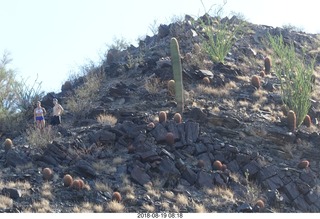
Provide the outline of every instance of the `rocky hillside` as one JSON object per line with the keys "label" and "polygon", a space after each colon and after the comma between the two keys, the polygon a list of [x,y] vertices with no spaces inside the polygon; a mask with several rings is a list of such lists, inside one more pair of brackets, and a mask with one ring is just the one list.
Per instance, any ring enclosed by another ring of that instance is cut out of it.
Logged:
{"label": "rocky hillside", "polygon": [[[318,120],[320,111],[318,90],[319,82],[319,59],[316,60],[314,93],[312,97],[312,106],[309,112],[312,122],[311,126],[302,125],[292,132],[288,127],[287,117],[283,114],[279,83],[271,66],[271,73],[264,76],[259,74],[265,69],[264,59],[273,52],[266,46],[267,34],[276,35],[282,34],[286,42],[293,41],[297,52],[307,49],[307,57],[318,53],[319,36],[282,28],[246,23],[243,35],[238,37],[223,63],[214,63],[200,50],[194,46],[204,40],[200,22],[213,18],[204,16],[196,20],[186,15],[184,20],[168,25],[159,25],[158,34],[140,41],[138,47],[131,46],[125,50],[112,49],[107,52],[105,63],[91,71],[100,86],[82,112],[76,115],[71,109],[70,97],[85,85],[85,77],[63,84],[61,93],[48,93],[41,103],[50,112],[53,97],[57,98],[65,110],[61,126],[46,129],[42,132],[30,129],[18,136],[6,136],[1,139],[12,138],[12,145],[8,142],[0,151],[1,176],[0,181],[0,212],[175,212],[179,213],[200,212],[320,212],[320,192],[319,181],[320,141]],[[183,83],[185,91],[185,106],[180,121],[175,118],[177,104],[174,97],[167,87],[167,82],[173,78],[170,54],[170,41],[172,37],[178,38],[183,67]],[[259,75],[262,84],[257,88],[251,84],[252,75]],[[240,22],[236,16],[222,21]],[[66,173],[73,177],[73,183],[67,179]],[[204,81],[207,76],[210,80]]]}

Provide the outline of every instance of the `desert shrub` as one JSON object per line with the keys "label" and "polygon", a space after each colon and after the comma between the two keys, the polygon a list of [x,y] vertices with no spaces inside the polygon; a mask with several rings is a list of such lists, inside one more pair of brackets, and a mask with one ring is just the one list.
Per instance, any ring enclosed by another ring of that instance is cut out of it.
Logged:
{"label": "desert shrub", "polygon": [[159,78],[157,77],[150,77],[145,80],[144,86],[147,91],[152,94],[156,94],[160,92],[162,84]]}
{"label": "desert shrub", "polygon": [[26,120],[33,117],[33,104],[35,100],[40,100],[44,93],[41,89],[41,84],[36,79],[32,86],[27,85],[27,80],[24,79],[18,80],[14,71],[8,67],[11,61],[9,52],[5,52],[2,57],[0,61],[0,125],[0,129],[4,132],[9,132],[18,131],[25,128]]}
{"label": "desert shrub", "polygon": [[74,94],[70,96],[67,100],[67,107],[70,112],[73,113],[76,118],[83,118],[88,113],[91,108],[90,106],[96,101],[98,97],[96,94],[99,90],[103,76],[95,73],[91,73],[93,74],[89,74],[84,77],[84,83],[76,88],[75,89]]}
{"label": "desert shrub", "polygon": [[296,113],[297,123],[296,121],[297,127],[301,125],[311,106],[310,100],[312,93],[312,81],[315,59],[311,59],[311,61],[306,59],[305,51],[304,51],[301,59],[295,52],[295,48],[293,43],[291,42],[288,44],[284,42],[282,35],[278,36],[272,36],[269,33],[268,38],[272,49],[275,62],[274,63],[275,73],[280,82],[281,93],[282,101],[287,105],[289,109],[294,111]]}
{"label": "desert shrub", "polygon": [[210,18],[208,24],[200,20],[200,24],[204,32],[205,36],[203,43],[201,44],[202,50],[206,52],[209,56],[213,62],[222,62],[223,64],[225,58],[230,51],[233,45],[237,39],[242,34],[244,27],[244,21],[236,20],[240,22],[235,22],[231,19],[220,19],[220,17],[216,17],[212,22]]}
{"label": "desert shrub", "polygon": [[117,122],[117,118],[115,116],[108,114],[104,114],[106,113],[98,115],[97,119],[98,123],[105,125],[107,125],[114,126]]}
{"label": "desert shrub", "polygon": [[58,137],[57,130],[49,128],[45,128],[41,130],[35,127],[28,127],[26,130],[26,136],[27,142],[31,145],[35,147],[43,148],[43,147],[47,146],[47,144],[51,143],[54,139]]}
{"label": "desert shrub", "polygon": [[18,83],[15,84],[15,90],[17,101],[17,107],[20,111],[24,112],[29,116],[33,116],[33,111],[34,105],[36,101],[40,100],[44,97],[44,93],[41,89],[41,86],[42,82],[39,82],[37,78],[36,78],[32,85],[30,86],[27,85],[27,80],[23,79]]}

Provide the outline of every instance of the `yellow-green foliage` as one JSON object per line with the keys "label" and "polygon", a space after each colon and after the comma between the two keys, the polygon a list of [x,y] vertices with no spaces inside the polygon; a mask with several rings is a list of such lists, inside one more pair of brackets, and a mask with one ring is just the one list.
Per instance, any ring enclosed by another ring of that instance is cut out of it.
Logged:
{"label": "yellow-green foliage", "polygon": [[216,63],[221,62],[223,63],[225,58],[232,47],[235,41],[243,30],[244,26],[244,22],[234,23],[233,24],[231,20],[223,22],[216,20],[215,22],[211,21],[207,24],[204,22],[201,23],[204,33],[206,37],[203,42],[202,45],[203,50],[208,54],[212,61]]}
{"label": "yellow-green foliage", "polygon": [[296,50],[295,45],[291,42],[284,42],[282,35],[278,36],[273,36],[270,34],[268,34],[270,45],[273,51],[273,55],[274,65],[274,69],[275,74],[280,82],[281,94],[282,100],[289,108],[295,112],[296,116],[296,125],[297,127],[301,125],[311,106],[312,89],[314,73],[314,68],[316,60],[315,57],[311,59],[307,60],[307,55],[306,51],[302,50],[303,54],[302,55],[296,54]]}

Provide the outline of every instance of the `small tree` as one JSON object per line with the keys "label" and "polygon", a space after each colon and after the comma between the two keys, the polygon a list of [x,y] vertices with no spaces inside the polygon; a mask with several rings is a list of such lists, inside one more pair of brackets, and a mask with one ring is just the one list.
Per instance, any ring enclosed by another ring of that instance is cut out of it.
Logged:
{"label": "small tree", "polygon": [[35,99],[39,100],[43,96],[43,92],[40,92],[40,88],[41,82],[37,88],[35,88],[36,82],[31,88],[27,85],[25,80],[17,81],[15,73],[12,69],[8,68],[8,65],[11,61],[9,52],[4,52],[2,58],[0,62],[0,129],[5,132],[14,130],[18,130],[24,126],[20,122],[25,121],[29,118],[26,113],[28,112],[33,113],[33,109],[32,107]]}

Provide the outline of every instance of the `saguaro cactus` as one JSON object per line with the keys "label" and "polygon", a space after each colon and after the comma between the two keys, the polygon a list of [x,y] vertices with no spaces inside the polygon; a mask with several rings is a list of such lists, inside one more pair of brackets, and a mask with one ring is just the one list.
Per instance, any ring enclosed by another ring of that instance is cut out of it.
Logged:
{"label": "saguaro cactus", "polygon": [[172,63],[173,73],[175,84],[175,98],[177,102],[177,110],[179,113],[183,113],[184,109],[184,92],[183,87],[182,72],[182,68],[178,42],[176,38],[171,38],[170,48],[171,54],[171,59]]}

